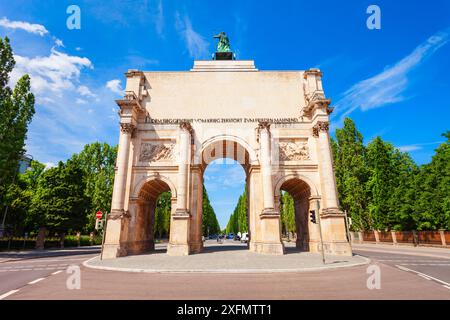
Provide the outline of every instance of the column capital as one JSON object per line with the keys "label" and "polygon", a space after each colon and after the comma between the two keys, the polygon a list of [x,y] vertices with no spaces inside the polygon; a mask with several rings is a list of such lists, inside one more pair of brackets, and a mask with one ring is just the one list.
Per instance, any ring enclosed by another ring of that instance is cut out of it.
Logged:
{"label": "column capital", "polygon": [[267,121],[260,121],[258,124],[258,131],[260,132],[261,130],[265,130],[270,131],[270,123]]}
{"label": "column capital", "polygon": [[114,209],[110,211],[112,212],[108,214],[107,217],[108,220],[115,220],[119,219],[128,218],[130,217],[130,213],[129,212],[122,209]]}
{"label": "column capital", "polygon": [[320,131],[327,132],[329,131],[329,122],[327,121],[319,121],[313,126],[312,130],[313,132],[313,136],[317,138],[318,136],[319,138],[319,133]]}
{"label": "column capital", "polygon": [[186,131],[190,133],[192,136],[193,130],[191,123],[187,121],[182,121],[184,122],[180,122],[180,128],[182,131]]}
{"label": "column capital", "polygon": [[132,135],[136,129],[136,126],[131,123],[120,123],[121,132],[125,134],[130,134]]}

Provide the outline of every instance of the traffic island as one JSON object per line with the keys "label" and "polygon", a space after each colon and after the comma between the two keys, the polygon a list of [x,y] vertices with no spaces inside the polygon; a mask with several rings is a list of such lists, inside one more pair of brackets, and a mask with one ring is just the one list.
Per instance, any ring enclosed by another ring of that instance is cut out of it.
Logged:
{"label": "traffic island", "polygon": [[171,256],[166,253],[164,246],[158,244],[155,251],[151,253],[117,258],[116,259],[100,260],[99,256],[95,257],[84,262],[84,266],[90,268],[114,271],[154,273],[265,273],[298,272],[318,271],[338,268],[359,266],[367,264],[371,261],[363,256],[355,255],[350,257],[327,255],[325,265],[320,254],[307,252],[300,252],[288,247],[285,255],[267,255],[250,252],[246,246],[239,246],[232,244],[219,244],[217,245],[208,245],[202,253],[185,256]]}

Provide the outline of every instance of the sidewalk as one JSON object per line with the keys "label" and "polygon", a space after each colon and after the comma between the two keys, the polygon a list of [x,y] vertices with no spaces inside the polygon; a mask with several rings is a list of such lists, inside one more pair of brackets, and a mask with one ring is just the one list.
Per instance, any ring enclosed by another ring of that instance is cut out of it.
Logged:
{"label": "sidewalk", "polygon": [[90,268],[114,271],[155,273],[268,273],[291,272],[318,271],[322,270],[363,265],[369,263],[369,259],[356,255],[352,257],[326,255],[326,264],[324,265],[320,254],[296,251],[295,248],[287,248],[287,255],[266,255],[254,253],[247,250],[246,246],[238,245],[231,242],[226,242],[222,244],[208,243],[205,247],[204,252],[187,256],[174,257],[166,254],[163,245],[157,245],[154,253],[124,257],[100,261],[98,256],[86,261],[84,265]]}
{"label": "sidewalk", "polygon": [[11,251],[0,251],[0,263],[28,259],[48,257],[63,256],[72,255],[87,254],[100,253],[101,246],[88,246],[84,247],[75,247],[60,249],[31,250]]}

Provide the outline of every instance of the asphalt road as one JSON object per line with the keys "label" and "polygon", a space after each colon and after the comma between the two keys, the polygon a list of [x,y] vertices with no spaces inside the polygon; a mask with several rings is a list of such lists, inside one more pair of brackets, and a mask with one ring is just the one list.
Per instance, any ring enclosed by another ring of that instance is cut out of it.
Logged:
{"label": "asphalt road", "polygon": [[[394,248],[365,245],[355,247],[355,252],[367,256],[374,261],[370,264],[380,266],[381,289],[368,289],[367,284],[368,277],[367,266],[301,273],[259,274],[162,274],[132,273],[96,270],[81,266],[81,289],[68,289],[66,283],[69,276],[64,270],[71,264],[79,265],[93,255],[85,255],[62,257],[40,258],[27,261],[7,262],[0,263],[0,298],[7,299],[181,299],[228,299],[232,300],[259,299],[425,299],[450,299],[450,257],[449,250],[433,250],[421,249],[417,252],[412,249]],[[10,295],[2,297],[5,293]]]}
{"label": "asphalt road", "polygon": [[28,285],[32,285],[41,281],[51,275],[55,275],[64,272],[70,265],[81,265],[83,261],[93,257],[99,251],[94,251],[89,254],[77,254],[73,252],[65,252],[63,256],[54,253],[46,254],[39,256],[31,254],[26,257],[20,257],[20,255],[10,255],[9,259],[1,259],[3,260],[0,264],[0,299],[4,298],[8,295],[13,293]]}

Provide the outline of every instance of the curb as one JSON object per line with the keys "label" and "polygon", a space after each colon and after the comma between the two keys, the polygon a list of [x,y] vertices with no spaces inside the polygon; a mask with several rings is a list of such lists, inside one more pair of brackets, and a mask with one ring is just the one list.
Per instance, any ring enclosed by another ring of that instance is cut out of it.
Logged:
{"label": "curb", "polygon": [[83,266],[88,268],[100,270],[124,272],[143,273],[165,273],[169,274],[178,273],[188,273],[192,274],[196,273],[201,274],[222,274],[226,273],[237,274],[246,274],[250,273],[254,274],[279,273],[291,273],[310,272],[319,271],[342,268],[348,268],[370,264],[371,259],[360,255],[354,255],[363,259],[365,261],[344,265],[334,265],[318,267],[289,269],[205,269],[201,270],[183,269],[178,270],[164,269],[147,269],[133,268],[111,267],[90,265],[89,262],[97,258],[97,256],[89,259],[83,262]]}

